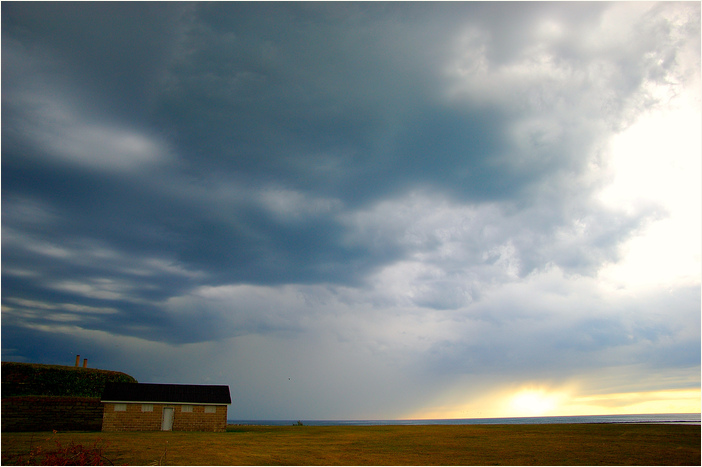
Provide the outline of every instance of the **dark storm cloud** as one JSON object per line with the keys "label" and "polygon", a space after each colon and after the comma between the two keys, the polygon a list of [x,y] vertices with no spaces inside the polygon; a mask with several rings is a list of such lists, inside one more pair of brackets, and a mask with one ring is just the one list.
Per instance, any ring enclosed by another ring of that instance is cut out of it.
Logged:
{"label": "dark storm cloud", "polygon": [[[400,16],[381,6],[340,5],[339,11],[328,5],[262,6],[247,13],[251,6],[228,6],[213,4],[196,13],[195,25],[183,36],[181,58],[171,67],[158,112],[193,158],[193,170],[208,171],[211,167],[265,179],[272,177],[290,187],[340,198],[346,203],[369,202],[381,195],[408,188],[417,178],[454,185],[451,179],[444,180],[458,162],[480,170],[498,143],[492,112],[450,109],[436,102],[437,73],[435,64],[441,60],[434,55],[450,38],[427,26],[416,16],[406,25]],[[476,180],[458,179],[468,189]]]}
{"label": "dark storm cloud", "polygon": [[[147,174],[90,173],[92,168],[67,166],[50,155],[27,157],[30,152],[51,151],[51,145],[25,146],[5,130],[4,191],[25,199],[47,200],[60,218],[50,226],[57,238],[97,238],[128,254],[166,254],[166,258],[210,275],[213,282],[248,281],[261,283],[318,280],[349,282],[362,277],[373,267],[398,258],[403,252],[389,249],[385,255],[370,257],[367,245],[340,245],[342,227],[330,216],[304,220],[292,226],[277,222],[246,198],[187,197],[190,190],[221,184],[277,183],[283,187],[339,201],[344,209],[424,185],[464,200],[529,199],[525,190],[559,168],[553,163],[515,170],[505,153],[514,149],[504,142],[511,118],[499,107],[460,108],[437,99],[442,61],[461,22],[449,18],[465,8],[380,5],[257,5],[239,4],[167,5],[140,10],[139,20],[155,24],[149,29],[127,21],[135,16],[134,5],[50,5],[34,14],[24,5],[8,4],[5,31],[11,50],[17,37],[52,57],[53,64],[69,73],[65,80],[100,92],[102,109],[113,109],[115,101],[148,91],[149,115],[176,148],[166,165],[157,165]],[[13,106],[15,94],[34,91],[10,80],[7,91],[9,129],[17,118],[29,112],[39,127],[48,126],[43,108],[37,114]],[[119,152],[96,157],[89,153],[111,151],[79,133],[67,151],[86,151],[86,159],[103,157],[106,169],[126,155]],[[494,36],[487,56],[509,59],[503,50],[520,51],[504,34]],[[78,133],[81,117],[69,118],[65,130]],[[489,10],[488,17],[503,29],[508,22]],[[89,99],[83,92],[71,89],[65,99]],[[134,159],[161,151],[156,142]],[[57,131],[47,131],[54,147],[62,145]],[[135,134],[148,145],[154,133]],[[577,148],[557,146],[549,151],[572,152]],[[131,113],[144,119],[142,104]],[[567,219],[542,219],[559,224]],[[166,184],[178,186],[165,192]]]}
{"label": "dark storm cloud", "polygon": [[[43,72],[52,73],[51,80],[100,98],[108,104],[112,115],[116,112],[126,119],[133,118],[145,109],[159,73],[168,60],[177,31],[174,27],[185,5],[163,3],[159,5],[149,4],[112,3],[104,5],[94,2],[38,2],[33,6],[14,1],[3,4],[3,40],[20,46],[36,58],[45,59]],[[15,76],[14,62],[4,69],[3,83],[17,79],[37,79],[21,73]]]}
{"label": "dark storm cloud", "polygon": [[[264,180],[273,178],[291,188],[316,192],[343,200],[348,206],[362,204],[424,184],[465,200],[505,199],[524,195],[524,188],[560,169],[558,164],[581,159],[570,146],[546,148],[553,155],[528,167],[515,167],[506,155],[515,149],[508,144],[507,129],[521,116],[513,110],[493,105],[460,106],[446,100],[442,94],[446,83],[445,68],[456,48],[456,38],[464,29],[482,24],[474,15],[486,15],[496,28],[487,40],[487,58],[508,59],[505,50],[521,56],[526,50],[520,44],[524,27],[514,27],[524,6],[510,5],[517,10],[512,14],[478,5],[404,6],[369,4],[327,5],[305,4],[256,6],[209,4],[193,12],[191,27],[184,30],[178,52],[167,74],[155,112],[171,130],[195,172],[209,172],[212,167]],[[530,95],[515,95],[514,108],[523,108]],[[598,7],[589,8],[589,20],[596,22]]]}

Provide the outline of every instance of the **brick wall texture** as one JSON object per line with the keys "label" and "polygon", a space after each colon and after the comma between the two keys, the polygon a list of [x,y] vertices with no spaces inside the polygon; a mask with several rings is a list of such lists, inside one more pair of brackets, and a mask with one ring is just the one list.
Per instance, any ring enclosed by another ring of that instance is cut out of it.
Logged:
{"label": "brick wall texture", "polygon": [[99,431],[102,425],[103,413],[103,406],[99,398],[79,397],[28,396],[2,397],[1,416],[2,431],[50,431],[54,430],[63,431]]}
{"label": "brick wall texture", "polygon": [[160,431],[162,427],[163,409],[167,407],[174,408],[172,431],[198,431],[225,432],[227,420],[227,405],[215,406],[216,413],[205,413],[205,406],[199,405],[192,405],[192,412],[182,412],[183,406],[178,404],[153,404],[153,412],[143,412],[141,403],[126,404],[126,411],[115,411],[115,404],[105,402],[102,423],[102,431],[108,432],[121,431]]}

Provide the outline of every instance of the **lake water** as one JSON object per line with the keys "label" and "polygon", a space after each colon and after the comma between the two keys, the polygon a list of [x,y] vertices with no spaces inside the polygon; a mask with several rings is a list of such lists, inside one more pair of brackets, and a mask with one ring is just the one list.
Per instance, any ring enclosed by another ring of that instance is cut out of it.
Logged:
{"label": "lake water", "polygon": [[[390,420],[300,420],[305,426],[362,426],[385,425],[467,425],[490,424],[545,424],[568,423],[654,423],[677,424],[700,424],[701,417],[699,413],[691,414],[646,414],[624,415],[578,416],[536,417],[494,418],[452,419]],[[296,424],[299,420],[228,420],[228,424],[251,425],[264,425],[283,426]]]}

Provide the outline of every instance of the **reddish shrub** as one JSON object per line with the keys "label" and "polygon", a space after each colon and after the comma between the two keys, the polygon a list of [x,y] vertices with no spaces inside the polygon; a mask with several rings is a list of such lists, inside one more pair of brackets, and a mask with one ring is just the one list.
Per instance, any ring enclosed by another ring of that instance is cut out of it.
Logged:
{"label": "reddish shrub", "polygon": [[29,453],[11,458],[3,459],[3,464],[24,465],[45,465],[67,466],[105,465],[106,461],[109,465],[113,465],[111,461],[103,456],[103,450],[106,445],[101,439],[97,439],[92,445],[88,446],[80,444],[76,444],[72,441],[66,446],[62,445],[59,440],[55,440],[56,449],[44,450],[39,446],[32,448]]}

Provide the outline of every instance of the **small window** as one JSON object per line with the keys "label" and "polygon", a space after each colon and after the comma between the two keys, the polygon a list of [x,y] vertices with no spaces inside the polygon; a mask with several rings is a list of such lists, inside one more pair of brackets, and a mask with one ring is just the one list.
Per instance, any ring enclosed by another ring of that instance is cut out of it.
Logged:
{"label": "small window", "polygon": [[115,412],[120,411],[126,411],[126,404],[114,404],[114,410]]}
{"label": "small window", "polygon": [[209,406],[205,406],[205,413],[216,413],[216,406],[212,406],[208,405]]}
{"label": "small window", "polygon": [[184,412],[193,412],[193,406],[191,405],[183,405],[181,411]]}
{"label": "small window", "polygon": [[153,412],[153,404],[142,404],[142,412]]}

